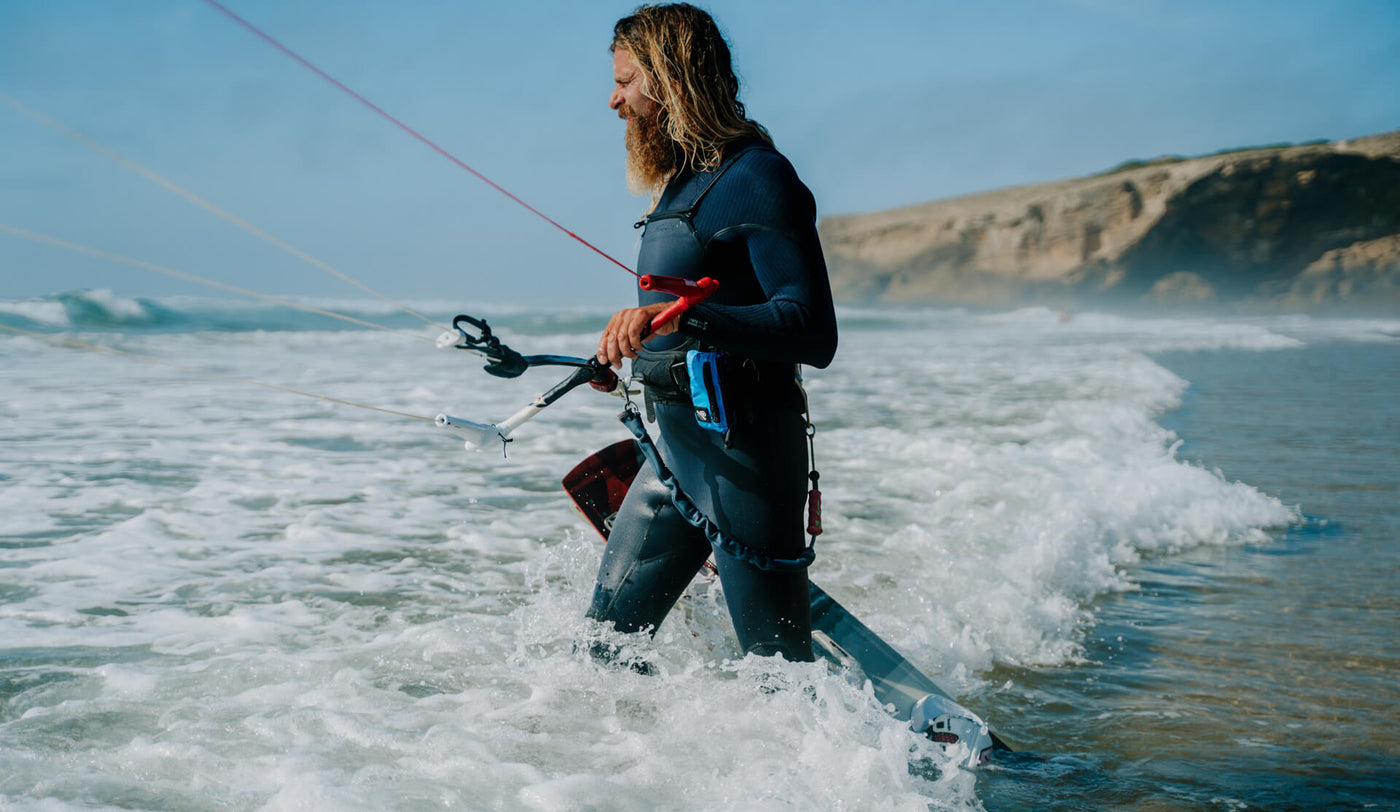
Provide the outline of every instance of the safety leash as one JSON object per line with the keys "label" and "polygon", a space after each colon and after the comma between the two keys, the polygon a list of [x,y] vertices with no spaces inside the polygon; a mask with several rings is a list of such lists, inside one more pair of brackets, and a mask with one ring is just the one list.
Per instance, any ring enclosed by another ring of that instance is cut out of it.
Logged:
{"label": "safety leash", "polygon": [[817,431],[811,419],[810,405],[803,382],[799,365],[795,378],[799,390],[802,396],[809,462],[809,478],[811,486],[807,496],[807,532],[810,538],[810,545],[814,546],[817,536],[822,535],[822,496],[819,487],[820,474],[816,467],[814,438]]}

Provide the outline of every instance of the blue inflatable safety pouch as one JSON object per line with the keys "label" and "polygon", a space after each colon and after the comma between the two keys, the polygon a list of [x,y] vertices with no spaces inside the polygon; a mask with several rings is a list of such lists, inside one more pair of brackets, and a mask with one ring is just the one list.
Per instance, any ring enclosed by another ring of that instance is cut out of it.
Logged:
{"label": "blue inflatable safety pouch", "polygon": [[689,379],[690,394],[696,420],[702,428],[727,435],[731,424],[730,414],[726,406],[721,384],[720,365],[721,353],[691,349],[686,353],[686,367]]}

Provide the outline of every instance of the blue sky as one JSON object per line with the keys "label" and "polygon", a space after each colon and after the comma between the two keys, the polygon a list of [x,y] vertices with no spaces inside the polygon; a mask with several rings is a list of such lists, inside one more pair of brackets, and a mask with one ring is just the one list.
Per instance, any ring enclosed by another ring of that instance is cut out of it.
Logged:
{"label": "blue sky", "polygon": [[[1125,160],[1268,143],[1342,138],[1400,128],[1400,3],[1395,0],[1276,1],[1045,0],[1041,2],[725,1],[707,3],[733,44],[750,114],[767,125],[817,197],[821,215],[873,210],[1102,170]],[[628,300],[631,278],[422,146],[197,0],[5,0],[0,3],[0,89],[389,295],[423,299],[600,304]],[[609,110],[611,25],[635,3],[336,0],[224,0],[231,8],[569,228],[631,265],[642,202],[624,189],[621,124]],[[362,295],[0,104],[0,223],[272,293],[334,297]],[[208,289],[0,234],[0,298],[14,299],[90,287],[136,296],[215,293]]]}

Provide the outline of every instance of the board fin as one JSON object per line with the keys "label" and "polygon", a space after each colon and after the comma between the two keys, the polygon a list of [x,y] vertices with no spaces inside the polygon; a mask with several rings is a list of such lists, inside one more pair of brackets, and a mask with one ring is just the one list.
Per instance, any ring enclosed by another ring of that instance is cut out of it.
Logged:
{"label": "board fin", "polygon": [[642,455],[634,440],[623,440],[608,446],[583,460],[564,476],[562,484],[575,505],[600,535],[607,540],[613,521],[631,484],[643,462]]}

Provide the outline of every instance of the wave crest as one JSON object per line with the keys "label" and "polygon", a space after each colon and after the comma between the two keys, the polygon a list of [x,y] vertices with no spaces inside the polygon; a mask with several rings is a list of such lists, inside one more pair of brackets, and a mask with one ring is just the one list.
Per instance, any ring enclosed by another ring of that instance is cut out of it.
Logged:
{"label": "wave crest", "polygon": [[0,320],[13,325],[38,329],[81,329],[157,327],[179,321],[178,315],[151,300],[121,296],[108,289],[71,291],[41,298],[16,301],[0,301]]}

